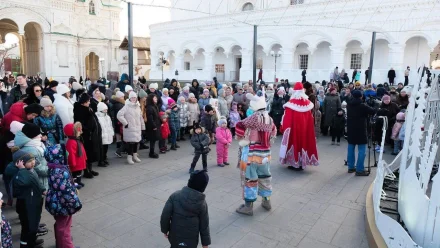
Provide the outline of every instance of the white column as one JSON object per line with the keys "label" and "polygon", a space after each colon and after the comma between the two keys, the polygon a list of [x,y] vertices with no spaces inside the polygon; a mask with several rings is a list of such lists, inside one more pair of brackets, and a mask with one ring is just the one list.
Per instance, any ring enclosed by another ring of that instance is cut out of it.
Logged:
{"label": "white column", "polygon": [[344,59],[345,47],[341,46],[330,46],[331,52],[332,69],[336,68],[334,67],[339,67],[339,71],[340,70],[344,68]]}
{"label": "white column", "polygon": [[248,48],[242,48],[241,52],[242,54],[242,65],[241,69],[246,70],[250,70],[252,65],[252,51],[247,49]]}

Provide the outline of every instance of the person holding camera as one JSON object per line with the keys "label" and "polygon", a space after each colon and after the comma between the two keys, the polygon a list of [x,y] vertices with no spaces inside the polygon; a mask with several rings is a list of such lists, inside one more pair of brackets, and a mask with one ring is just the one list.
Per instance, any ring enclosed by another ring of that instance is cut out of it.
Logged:
{"label": "person holding camera", "polygon": [[[367,124],[368,116],[375,114],[376,111],[362,102],[362,93],[358,90],[354,90],[352,93],[352,99],[347,102],[347,132],[348,150],[347,155],[348,173],[356,173],[356,176],[368,176],[370,173],[364,170],[364,162],[366,154],[366,149],[368,141],[367,134]],[[358,156],[355,169],[355,147],[358,146]]]}

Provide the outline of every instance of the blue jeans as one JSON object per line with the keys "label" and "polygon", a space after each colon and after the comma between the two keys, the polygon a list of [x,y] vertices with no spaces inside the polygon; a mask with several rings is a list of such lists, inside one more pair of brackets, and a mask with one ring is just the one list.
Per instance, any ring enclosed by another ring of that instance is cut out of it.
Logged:
{"label": "blue jeans", "polygon": [[176,145],[177,136],[179,135],[179,129],[177,128],[175,129],[171,128],[171,143],[172,145]]}
{"label": "blue jeans", "polygon": [[[365,144],[361,144],[363,145],[357,145],[358,147],[358,158],[356,164],[356,171],[359,172],[363,172],[364,170],[364,162],[366,155],[366,149],[367,145]],[[347,162],[349,170],[350,169],[354,169],[355,161],[355,149],[356,145],[352,144],[348,144]]]}
{"label": "blue jeans", "polygon": [[394,153],[399,153],[401,151],[401,147],[403,147],[403,141],[399,140],[394,140]]}

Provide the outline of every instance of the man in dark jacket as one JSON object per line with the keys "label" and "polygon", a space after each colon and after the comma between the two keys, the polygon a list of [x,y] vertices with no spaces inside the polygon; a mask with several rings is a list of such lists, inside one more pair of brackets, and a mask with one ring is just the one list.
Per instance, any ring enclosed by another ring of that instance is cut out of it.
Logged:
{"label": "man in dark jacket", "polygon": [[190,89],[190,92],[194,94],[196,99],[198,100],[199,99],[200,91],[199,83],[198,83],[197,79],[193,79],[192,82]]}
{"label": "man in dark jacket", "polygon": [[49,88],[45,89],[44,92],[44,96],[48,96],[51,100],[53,102],[55,101],[54,96],[55,93],[56,95],[56,89],[59,83],[58,82],[58,81],[53,80],[55,81],[51,81],[50,84]]}
{"label": "man in dark jacket", "polygon": [[[352,173],[356,172],[356,176],[368,176],[368,173],[364,171],[364,162],[366,154],[366,147],[368,142],[367,133],[367,126],[368,116],[374,114],[375,110],[362,103],[362,94],[359,90],[355,90],[351,93],[353,98],[347,103],[347,130],[348,152],[347,157],[348,169],[348,173]],[[358,147],[358,157],[355,169],[355,150],[356,144]]]}
{"label": "man in dark jacket", "polygon": [[9,107],[10,109],[11,105],[17,102],[21,99],[22,95],[24,95],[26,94],[26,90],[28,86],[26,79],[26,75],[22,74],[18,74],[17,77],[17,84],[16,86],[12,88],[6,101],[4,112],[6,113],[9,112]]}
{"label": "man in dark jacket", "polygon": [[172,248],[184,247],[189,248],[197,248],[199,241],[199,234],[201,239],[202,247],[207,248],[211,243],[209,224],[209,220],[208,207],[203,193],[205,190],[209,181],[209,177],[205,170],[192,172],[187,186],[182,189],[177,191],[170,196],[164,207],[161,217],[160,223],[162,232],[169,241]]}
{"label": "man in dark jacket", "polygon": [[389,83],[390,85],[394,85],[394,80],[396,76],[396,73],[394,69],[392,68],[388,71],[388,75]]}
{"label": "man in dark jacket", "polygon": [[125,92],[125,87],[126,85],[130,85],[129,78],[129,76],[125,73],[124,72],[121,76],[120,81],[118,82],[116,87],[120,89],[123,92]]}

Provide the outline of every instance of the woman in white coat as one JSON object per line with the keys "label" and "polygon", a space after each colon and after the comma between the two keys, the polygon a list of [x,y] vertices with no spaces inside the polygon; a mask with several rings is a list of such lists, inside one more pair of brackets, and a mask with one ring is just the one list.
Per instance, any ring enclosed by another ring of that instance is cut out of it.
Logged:
{"label": "woman in white coat", "polygon": [[108,107],[105,103],[101,102],[100,101],[97,105],[97,110],[96,115],[101,126],[102,130],[102,134],[103,154],[102,161],[99,162],[98,166],[103,167],[108,167],[106,166],[110,164],[109,163],[107,159],[108,144],[112,144],[114,136],[114,130],[112,121],[109,115],[108,114]]}
{"label": "woman in white coat", "polygon": [[69,87],[64,84],[59,84],[56,89],[57,93],[53,95],[55,100],[53,104],[57,110],[57,114],[58,114],[63,124],[63,127],[70,123],[74,123],[74,108],[73,103],[70,97],[71,92],[69,88]]}
{"label": "woman in white coat", "polygon": [[134,164],[134,162],[140,163],[141,161],[138,156],[137,149],[138,149],[137,144],[141,141],[142,137],[142,130],[145,130],[145,123],[142,116],[141,109],[138,102],[137,94],[134,92],[130,92],[129,97],[126,101],[125,106],[117,113],[117,118],[121,123],[123,127],[123,140],[127,143],[128,153],[127,160],[128,164]]}

